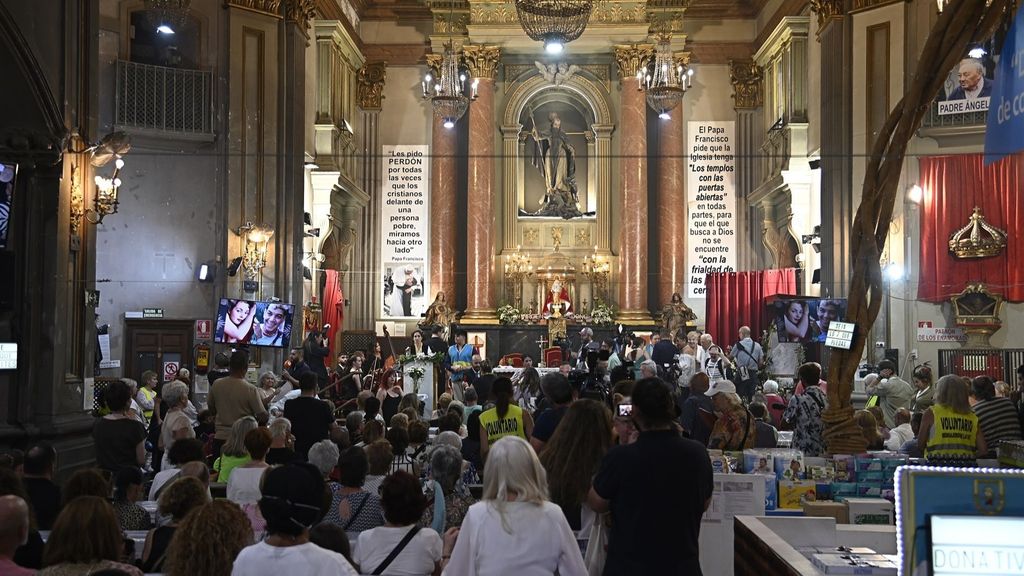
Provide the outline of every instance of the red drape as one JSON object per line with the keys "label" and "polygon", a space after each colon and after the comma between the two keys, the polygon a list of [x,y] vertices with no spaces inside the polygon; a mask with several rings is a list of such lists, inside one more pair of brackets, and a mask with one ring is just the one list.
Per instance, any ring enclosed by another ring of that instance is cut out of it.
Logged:
{"label": "red drape", "polygon": [[329,332],[329,343],[332,353],[328,361],[329,365],[333,361],[340,349],[336,336],[342,331],[344,297],[340,281],[339,271],[328,269],[326,273],[326,283],[324,291],[322,314],[324,324],[330,324],[331,328]]}
{"label": "red drape", "polygon": [[[1006,300],[1016,302],[1024,301],[1024,221],[1022,155],[1012,156],[985,168],[982,154],[965,154],[952,156],[923,158],[919,159],[923,194],[921,209],[920,270],[918,300],[939,303],[962,291],[968,283],[982,282],[994,292],[1003,294]],[[955,231],[967,224],[975,206],[980,207],[987,222],[1008,233],[1007,248],[998,256],[979,259],[957,259],[949,252],[948,241]]]}
{"label": "red drape", "polygon": [[723,344],[734,342],[740,326],[747,325],[752,329],[752,338],[759,339],[761,332],[769,326],[764,298],[778,294],[797,294],[796,269],[780,269],[738,272],[709,273],[706,279],[707,293],[705,318],[706,322],[706,331],[714,337],[715,341]]}

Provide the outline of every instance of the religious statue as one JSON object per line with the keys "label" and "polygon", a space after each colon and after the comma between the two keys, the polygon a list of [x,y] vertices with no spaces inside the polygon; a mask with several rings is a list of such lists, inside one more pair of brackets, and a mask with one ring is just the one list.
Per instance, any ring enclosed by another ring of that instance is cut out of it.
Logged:
{"label": "religious statue", "polygon": [[445,333],[445,338],[447,338],[447,333],[451,324],[455,321],[455,311],[446,303],[446,295],[444,291],[439,291],[436,296],[434,301],[426,310],[424,319],[418,326],[424,328],[435,326],[443,326]]}
{"label": "religious statue", "polygon": [[694,322],[697,318],[696,314],[688,306],[683,303],[683,299],[679,293],[674,293],[671,298],[671,302],[664,306],[661,312],[662,332],[669,337],[673,337],[679,333],[685,326]]}
{"label": "religious statue", "polygon": [[543,309],[544,315],[548,317],[560,317],[571,312],[572,307],[568,291],[562,284],[561,281],[556,279],[552,284],[550,289],[546,296]]}
{"label": "religious statue", "polygon": [[550,129],[546,134],[539,132],[531,109],[530,118],[533,125],[530,134],[534,141],[534,148],[531,162],[534,167],[539,169],[545,181],[545,192],[540,210],[532,215],[539,216],[557,216],[567,219],[583,216],[578,207],[578,194],[575,176],[575,149],[569,141],[566,133],[562,131],[560,118],[556,112],[549,113]]}

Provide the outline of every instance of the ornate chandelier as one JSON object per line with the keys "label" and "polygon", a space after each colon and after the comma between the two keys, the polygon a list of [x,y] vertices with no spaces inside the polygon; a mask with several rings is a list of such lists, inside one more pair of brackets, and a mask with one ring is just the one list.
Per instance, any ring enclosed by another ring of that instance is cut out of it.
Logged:
{"label": "ornate chandelier", "polygon": [[159,33],[174,35],[175,31],[187,26],[191,0],[145,0],[144,4],[149,21]]}
{"label": "ornate chandelier", "polygon": [[637,76],[639,83],[639,89],[646,92],[646,101],[651,108],[656,111],[661,119],[670,119],[669,112],[677,107],[681,102],[685,93],[692,85],[692,78],[694,70],[681,62],[676,62],[672,52],[671,40],[669,35],[662,35],[656,46],[654,61],[649,66],[638,71]]}
{"label": "ornate chandelier", "polygon": [[548,53],[556,54],[562,51],[565,44],[579,38],[587,26],[593,7],[593,0],[515,0],[516,9],[522,27],[531,39],[544,42],[545,49]]}
{"label": "ornate chandelier", "polygon": [[479,81],[475,78],[470,86],[470,90],[467,97],[465,85],[467,80],[467,72],[461,68],[451,40],[444,47],[443,57],[437,69],[438,78],[434,78],[429,70],[421,84],[423,98],[431,101],[435,116],[442,119],[444,127],[448,129],[454,128],[455,124],[467,111],[469,100],[476,100]]}

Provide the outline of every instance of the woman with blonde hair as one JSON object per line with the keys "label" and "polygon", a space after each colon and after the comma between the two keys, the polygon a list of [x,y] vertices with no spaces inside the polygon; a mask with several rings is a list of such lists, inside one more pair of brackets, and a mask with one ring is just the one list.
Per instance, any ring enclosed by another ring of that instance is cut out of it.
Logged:
{"label": "woman with blonde hair", "polygon": [[170,522],[148,531],[141,556],[142,568],[148,573],[161,571],[166,557],[167,551],[179,524],[191,511],[210,501],[207,487],[196,477],[181,477],[175,481],[162,492],[158,501],[159,513],[170,517]]}
{"label": "woman with blonde hair", "polygon": [[930,464],[954,466],[972,466],[976,464],[977,454],[986,454],[987,450],[985,439],[980,429],[978,418],[970,406],[968,385],[963,378],[953,375],[947,375],[940,378],[935,386],[934,405],[924,411],[917,438],[918,446],[924,447],[924,455]]}
{"label": "woman with blonde hair", "polygon": [[240,551],[253,543],[252,532],[248,527],[246,516],[235,504],[225,500],[215,500],[191,511],[176,530],[167,552],[167,558],[164,568],[167,576],[191,576],[197,574],[229,574],[235,559]]}
{"label": "woman with blonde hair", "polygon": [[880,450],[884,449],[884,440],[879,432],[878,425],[875,415],[871,412],[867,410],[858,410],[854,415],[854,421],[861,429],[862,434],[866,440],[868,450]]}
{"label": "woman with blonde hair", "polygon": [[460,530],[450,529],[446,532],[442,559],[446,574],[515,574],[519,576],[550,575],[556,572],[563,576],[584,576],[588,573],[580,549],[562,510],[548,500],[547,474],[529,443],[519,436],[505,436],[496,441],[489,449],[482,500],[469,508]]}
{"label": "woman with blonde hair", "polygon": [[67,503],[55,521],[44,550],[43,564],[47,567],[37,573],[43,576],[82,576],[106,570],[117,570],[132,576],[143,576],[138,568],[120,562],[125,553],[124,542],[113,507],[105,499],[95,496],[80,496]]}
{"label": "woman with blonde hair", "polygon": [[259,426],[254,416],[244,416],[236,421],[232,426],[227,440],[222,449],[221,454],[214,462],[212,472],[217,475],[214,481],[227,484],[234,468],[248,463],[251,459],[245,447],[245,438],[248,433]]}

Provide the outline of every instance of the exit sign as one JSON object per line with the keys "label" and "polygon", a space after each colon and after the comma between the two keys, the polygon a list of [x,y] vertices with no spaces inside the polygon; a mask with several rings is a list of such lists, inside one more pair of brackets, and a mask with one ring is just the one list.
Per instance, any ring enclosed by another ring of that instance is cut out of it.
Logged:
{"label": "exit sign", "polygon": [[164,309],[160,308],[144,308],[142,317],[145,319],[162,319],[164,316]]}

